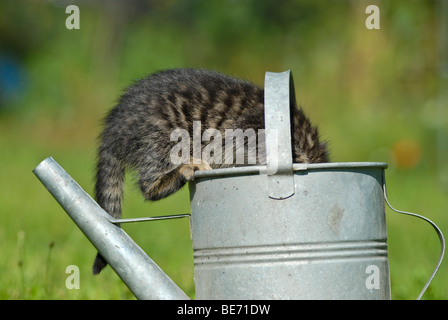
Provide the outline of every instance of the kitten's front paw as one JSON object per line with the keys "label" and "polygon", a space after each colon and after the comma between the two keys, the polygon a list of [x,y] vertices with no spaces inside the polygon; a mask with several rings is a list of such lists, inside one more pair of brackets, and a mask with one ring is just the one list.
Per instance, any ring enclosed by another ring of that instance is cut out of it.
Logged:
{"label": "kitten's front paw", "polygon": [[196,164],[192,163],[196,161],[193,160],[191,164],[183,165],[179,171],[181,175],[183,175],[187,181],[194,181],[194,172],[198,170],[210,170],[212,169],[210,165],[207,162],[203,161],[200,163]]}

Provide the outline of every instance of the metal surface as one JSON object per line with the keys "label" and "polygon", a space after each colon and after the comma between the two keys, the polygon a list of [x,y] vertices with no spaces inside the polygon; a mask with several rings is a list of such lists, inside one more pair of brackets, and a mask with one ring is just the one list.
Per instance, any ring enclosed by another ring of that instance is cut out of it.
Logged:
{"label": "metal surface", "polygon": [[40,180],[106,260],[138,299],[190,299],[145,253],[123,230],[109,221],[109,216],[65,171],[56,161],[49,157],[40,163],[33,171]]}
{"label": "metal surface", "polygon": [[[301,169],[294,172],[294,195],[284,200],[276,200],[268,197],[267,175],[248,174],[244,171],[238,175],[236,168],[231,175],[218,172],[212,177],[213,172],[197,172],[195,182],[191,187],[192,228],[195,269],[196,298],[201,299],[390,299],[389,268],[387,255],[386,230],[382,184],[383,171],[386,165],[382,163],[354,164],[331,164],[308,165],[306,170]],[[378,288],[372,288],[367,283],[371,267],[376,273]]]}
{"label": "metal surface", "polygon": [[[293,172],[305,171],[309,169],[310,170],[327,169],[345,169],[374,168],[378,167],[386,169],[388,167],[387,163],[381,162],[335,162],[331,163],[314,163],[310,164],[304,163],[293,163]],[[267,170],[266,166],[250,166],[246,167],[238,167],[207,170],[195,171],[195,178],[208,178],[230,176],[250,175],[267,174]]]}
{"label": "metal surface", "polygon": [[177,214],[175,215],[160,216],[150,217],[135,218],[121,219],[116,219],[111,217],[108,219],[111,223],[118,224],[140,222],[154,221],[161,220],[168,220],[173,219],[186,218],[184,217],[190,218],[191,214]]}
{"label": "metal surface", "polygon": [[[253,168],[234,168],[195,173],[195,182],[190,185],[192,216],[191,220],[195,267],[196,298],[201,299],[390,299],[389,267],[387,255],[387,235],[382,187],[385,164],[292,164],[292,156],[290,124],[290,102],[294,99],[291,72],[266,73],[265,92],[266,145],[267,165]],[[372,276],[375,280],[373,284],[369,282]],[[370,275],[371,269],[376,274]]]}
{"label": "metal surface", "polygon": [[437,266],[419,296],[419,300],[434,277],[443,259],[445,244],[442,232],[431,220],[419,215],[394,209],[388,202],[384,177],[385,163],[350,163],[292,164],[291,146],[284,125],[289,130],[289,111],[285,102],[294,89],[288,71],[280,74],[267,73],[265,95],[267,166],[222,169],[196,172],[195,183],[191,185],[192,229],[195,264],[196,293],[198,298],[239,299],[390,299],[389,268],[387,254],[387,237],[384,206],[385,201],[394,211],[417,217],[426,221],[434,227],[441,242],[441,252]]}
{"label": "metal surface", "polygon": [[269,196],[274,199],[284,199],[294,195],[294,180],[292,174],[293,173],[290,121],[290,104],[293,104],[294,98],[294,90],[291,72],[289,70],[284,72],[278,73],[266,72],[265,77],[265,117],[267,168],[268,180],[267,178]]}

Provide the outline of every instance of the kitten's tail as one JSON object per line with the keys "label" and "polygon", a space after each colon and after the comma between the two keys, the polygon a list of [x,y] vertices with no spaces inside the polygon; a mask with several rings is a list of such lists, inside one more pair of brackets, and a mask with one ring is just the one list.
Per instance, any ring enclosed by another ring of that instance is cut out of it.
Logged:
{"label": "kitten's tail", "polygon": [[[99,153],[99,157],[97,165],[96,188],[96,199],[99,205],[114,218],[118,219],[121,218],[121,201],[123,193],[124,175],[124,166],[118,159],[105,149],[107,148],[100,147]],[[92,270],[94,275],[98,274],[107,264],[106,260],[98,253],[95,259]]]}

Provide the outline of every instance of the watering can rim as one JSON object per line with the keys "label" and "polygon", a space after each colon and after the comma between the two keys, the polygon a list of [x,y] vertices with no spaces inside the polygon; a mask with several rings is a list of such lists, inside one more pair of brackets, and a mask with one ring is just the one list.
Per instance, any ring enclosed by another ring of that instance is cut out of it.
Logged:
{"label": "watering can rim", "polygon": [[[384,162],[333,162],[329,163],[314,163],[310,164],[306,163],[293,163],[293,172],[300,172],[318,170],[351,170],[365,168],[373,168],[384,169],[388,168],[388,164]],[[221,176],[253,175],[258,174],[267,174],[267,165],[255,165],[253,166],[244,166],[227,168],[223,168],[207,170],[202,170],[196,171],[194,177],[197,178],[207,178]]]}

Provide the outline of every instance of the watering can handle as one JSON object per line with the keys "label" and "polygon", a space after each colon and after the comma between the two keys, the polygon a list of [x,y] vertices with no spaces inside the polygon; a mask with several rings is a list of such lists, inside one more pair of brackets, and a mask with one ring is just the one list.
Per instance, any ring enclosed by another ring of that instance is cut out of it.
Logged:
{"label": "watering can handle", "polygon": [[264,98],[265,112],[265,128],[268,192],[270,198],[281,200],[291,197],[294,193],[294,182],[292,156],[291,135],[291,113],[290,106],[295,105],[294,96],[294,86],[291,71],[287,71],[278,73],[268,72],[265,73],[265,94]]}
{"label": "watering can handle", "polygon": [[439,238],[441,245],[441,251],[438,262],[432,274],[417,298],[419,301],[429,286],[436,274],[443,260],[444,255],[445,251],[445,240],[443,234],[438,226],[433,222],[429,219],[423,216],[413,213],[398,210],[392,207],[388,199],[387,194],[384,172],[383,173],[383,189],[385,201],[390,208],[395,212],[416,217],[425,221],[429,223],[435,230]]}

